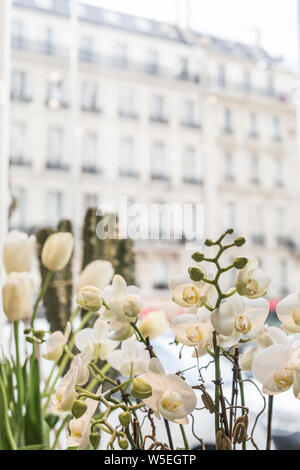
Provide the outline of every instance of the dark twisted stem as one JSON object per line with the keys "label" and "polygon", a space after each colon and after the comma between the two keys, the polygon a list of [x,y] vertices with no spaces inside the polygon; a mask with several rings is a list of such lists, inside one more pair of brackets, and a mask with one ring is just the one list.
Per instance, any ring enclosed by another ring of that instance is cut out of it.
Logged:
{"label": "dark twisted stem", "polygon": [[267,441],[266,450],[271,450],[272,438],[272,426],[273,408],[273,398],[274,398],[271,394],[268,398],[268,418],[267,437]]}

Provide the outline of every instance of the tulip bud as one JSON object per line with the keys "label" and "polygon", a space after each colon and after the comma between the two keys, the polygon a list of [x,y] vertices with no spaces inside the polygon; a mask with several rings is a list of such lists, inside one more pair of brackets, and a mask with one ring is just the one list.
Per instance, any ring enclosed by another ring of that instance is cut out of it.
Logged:
{"label": "tulip bud", "polygon": [[3,250],[3,261],[6,272],[8,274],[11,272],[30,272],[35,253],[35,237],[33,236],[28,237],[26,233],[15,231],[11,231],[8,235],[4,243]]}
{"label": "tulip bud", "polygon": [[90,434],[90,442],[93,448],[96,449],[97,449],[100,441],[100,433],[98,432],[94,432]]}
{"label": "tulip bud", "polygon": [[119,440],[119,445],[122,450],[127,450],[128,448],[128,440],[124,437],[120,439]]}
{"label": "tulip bud", "polygon": [[49,236],[44,245],[42,251],[42,261],[43,265],[51,271],[60,271],[64,269],[69,262],[72,254],[74,241],[71,233],[63,232],[59,232],[53,234]]}
{"label": "tulip bud", "polygon": [[190,278],[195,282],[198,282],[202,280],[204,276],[204,275],[203,271],[199,268],[195,267],[190,267],[188,271],[189,271]]}
{"label": "tulip bud", "polygon": [[101,292],[97,287],[93,286],[86,286],[80,289],[80,291],[76,298],[76,302],[78,306],[79,306],[83,309],[92,312],[98,312],[102,306],[103,304],[103,300],[101,294]]}
{"label": "tulip bud", "polygon": [[129,412],[127,411],[128,412],[124,412],[120,414],[119,415],[119,420],[122,426],[126,428],[128,427],[131,421],[131,417]]}
{"label": "tulip bud", "polygon": [[71,411],[73,416],[77,419],[83,416],[87,409],[87,406],[85,402],[81,400],[75,400],[73,403]]}
{"label": "tulip bud", "polygon": [[205,256],[203,253],[197,252],[192,255],[192,259],[197,262],[202,262],[204,260]]}
{"label": "tulip bud", "polygon": [[2,294],[3,308],[6,315],[10,321],[19,321],[27,318],[31,316],[33,308],[34,294],[34,283],[29,273],[27,272],[17,273],[13,272],[8,275],[8,277],[2,289]]}
{"label": "tulip bud", "polygon": [[234,260],[233,264],[236,269],[241,270],[247,265],[248,261],[248,259],[244,257],[239,257]]}
{"label": "tulip bud", "polygon": [[246,242],[245,238],[243,237],[238,237],[240,238],[236,238],[234,242],[237,247],[239,247],[243,246]]}
{"label": "tulip bud", "polygon": [[132,384],[131,391],[132,396],[138,399],[144,399],[149,398],[152,394],[152,388],[150,384],[145,380],[141,377],[138,377],[133,380]]}

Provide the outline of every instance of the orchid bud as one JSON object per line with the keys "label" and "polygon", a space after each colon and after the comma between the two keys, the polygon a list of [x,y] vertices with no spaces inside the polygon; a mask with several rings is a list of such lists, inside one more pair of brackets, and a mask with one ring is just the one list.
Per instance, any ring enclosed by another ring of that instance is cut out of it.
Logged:
{"label": "orchid bud", "polygon": [[100,441],[100,433],[98,432],[94,432],[90,434],[90,442],[93,448],[96,449],[97,449]]}
{"label": "orchid bud", "polygon": [[3,261],[6,272],[8,274],[11,272],[30,272],[35,253],[35,237],[33,236],[28,237],[26,233],[19,232],[14,230],[8,234],[4,243],[3,250]]}
{"label": "orchid bud", "polygon": [[45,335],[45,331],[43,330],[37,330],[39,331],[34,331],[34,336],[39,339],[42,340],[44,339]]}
{"label": "orchid bud", "polygon": [[122,450],[127,450],[128,448],[128,440],[124,437],[120,439],[119,440],[119,445]]}
{"label": "orchid bud", "polygon": [[85,310],[92,312],[98,312],[102,306],[103,304],[103,300],[101,294],[101,292],[97,287],[93,286],[86,286],[80,289],[80,291],[76,298],[76,302],[78,306]]}
{"label": "orchid bud", "polygon": [[123,306],[123,310],[124,314],[130,318],[136,318],[139,314],[141,309],[139,304],[135,302],[135,300],[131,298],[127,298],[124,302]]}
{"label": "orchid bud", "polygon": [[84,401],[80,400],[75,400],[73,403],[71,411],[73,416],[77,419],[83,416],[87,409],[87,405]]}
{"label": "orchid bud", "polygon": [[205,245],[209,247],[213,246],[214,244],[212,240],[208,239],[206,240],[205,241]]}
{"label": "orchid bud", "polygon": [[126,428],[128,427],[131,421],[131,417],[129,412],[127,411],[128,412],[124,412],[120,414],[119,415],[119,420],[122,426]]}
{"label": "orchid bud", "polygon": [[195,282],[198,282],[202,280],[204,276],[204,272],[199,268],[195,267],[190,267],[188,271],[189,271],[190,278]]}
{"label": "orchid bud", "polygon": [[131,391],[132,396],[138,399],[144,399],[149,398],[152,394],[152,388],[150,384],[145,380],[141,377],[138,377],[133,380],[132,384]]}
{"label": "orchid bud", "polygon": [[59,232],[53,234],[49,236],[44,245],[42,251],[42,262],[45,267],[51,271],[61,271],[66,267],[70,260],[72,254],[74,242],[72,234],[67,232]]}
{"label": "orchid bud", "polygon": [[29,273],[25,272],[19,273],[13,272],[9,274],[3,287],[2,292],[3,309],[8,319],[13,322],[25,319],[31,316],[33,310],[34,294],[34,283]]}
{"label": "orchid bud", "polygon": [[192,255],[192,259],[196,262],[202,262],[204,260],[205,256],[203,253],[197,252]]}
{"label": "orchid bud", "polygon": [[240,238],[236,238],[234,242],[237,247],[239,247],[243,246],[246,242],[245,238],[243,237],[238,237]]}
{"label": "orchid bud", "polygon": [[238,257],[240,258],[236,258],[233,263],[234,267],[239,270],[243,269],[247,264],[248,263],[248,259],[244,257]]}

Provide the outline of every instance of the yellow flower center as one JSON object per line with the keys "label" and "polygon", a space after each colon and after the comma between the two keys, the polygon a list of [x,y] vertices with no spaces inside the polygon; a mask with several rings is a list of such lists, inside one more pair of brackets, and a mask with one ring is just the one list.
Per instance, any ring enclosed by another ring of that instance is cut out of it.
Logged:
{"label": "yellow flower center", "polygon": [[276,371],[273,376],[275,382],[277,386],[280,391],[285,391],[289,389],[292,385],[294,381],[294,379],[293,372],[287,369],[282,369],[277,371]]}
{"label": "yellow flower center", "polygon": [[300,326],[300,307],[297,307],[293,310],[292,317],[296,325]]}
{"label": "yellow flower center", "polygon": [[194,305],[199,301],[200,297],[199,293],[195,286],[191,286],[186,286],[183,291],[183,300],[189,304],[192,305]]}
{"label": "yellow flower center", "polygon": [[193,327],[189,327],[186,331],[186,338],[193,343],[196,344],[200,343],[203,338],[203,334],[202,330],[200,326],[191,326]]}
{"label": "yellow flower center", "polygon": [[256,292],[257,294],[259,288],[258,285],[257,281],[254,280],[250,278],[247,281],[247,291],[248,295],[256,295]]}
{"label": "yellow flower center", "polygon": [[252,327],[252,325],[250,320],[247,316],[241,315],[241,316],[236,317],[234,326],[236,331],[244,335],[250,332]]}
{"label": "yellow flower center", "polygon": [[160,403],[163,409],[167,411],[172,412],[176,411],[181,405],[182,403],[181,396],[179,393],[175,392],[165,392],[162,397]]}

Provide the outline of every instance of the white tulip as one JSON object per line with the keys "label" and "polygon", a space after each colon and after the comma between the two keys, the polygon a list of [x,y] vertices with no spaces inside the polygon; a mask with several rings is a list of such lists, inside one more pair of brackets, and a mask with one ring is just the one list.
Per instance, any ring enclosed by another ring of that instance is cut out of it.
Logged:
{"label": "white tulip", "polygon": [[164,311],[154,311],[148,313],[139,323],[139,329],[145,338],[149,336],[150,340],[151,340],[165,333],[169,325]]}
{"label": "white tulip", "polygon": [[102,291],[104,289],[109,285],[114,274],[114,270],[111,263],[107,261],[97,260],[87,265],[80,275],[77,284],[77,293],[82,288],[86,286],[92,286],[96,287]]}
{"label": "white tulip", "polygon": [[11,272],[29,272],[31,269],[35,254],[36,240],[34,236],[27,237],[29,236],[25,233],[17,231],[11,231],[6,238],[3,249],[3,260],[5,269],[7,274]]}
{"label": "white tulip", "polygon": [[214,310],[211,316],[211,322],[216,331],[221,335],[218,338],[218,344],[224,348],[229,348],[239,343],[240,339],[254,339],[259,335],[269,314],[269,304],[267,300],[263,299],[258,299],[250,300],[235,294],[221,305],[218,309]]}
{"label": "white tulip", "polygon": [[53,234],[48,237],[43,247],[42,252],[42,262],[45,267],[51,271],[58,271],[62,270],[66,267],[70,260],[73,250],[74,241],[72,233],[64,232],[59,232]]}
{"label": "white tulip", "polygon": [[253,361],[257,354],[263,350],[275,344],[288,344],[289,340],[287,335],[283,331],[276,327],[270,327],[265,325],[258,336],[253,341],[255,343],[247,347],[246,347],[241,355],[240,360],[241,370],[248,371],[252,370]]}
{"label": "white tulip", "polygon": [[290,333],[300,333],[300,285],[299,287],[299,291],[286,297],[282,301],[278,303],[276,310],[277,315],[279,319],[282,323],[282,329]]}
{"label": "white tulip", "polygon": [[121,372],[122,375],[126,377],[132,377],[143,373],[147,371],[148,366],[150,359],[148,351],[145,350],[145,345],[138,343],[136,339],[132,337],[123,342],[120,350],[116,350],[109,353],[107,357],[107,362],[115,369]]}
{"label": "white tulip", "polygon": [[171,374],[166,374],[160,362],[156,357],[149,362],[149,372],[148,372],[138,377],[150,385],[152,389],[152,394],[149,398],[143,399],[143,402],[153,410],[158,418],[161,414],[167,420],[180,424],[188,424],[188,419],[187,415],[193,412],[197,403],[197,398],[192,388],[181,378],[177,375]]}
{"label": "white tulip", "polygon": [[64,413],[70,411],[72,408],[73,403],[76,397],[76,393],[74,389],[77,380],[78,374],[78,370],[76,367],[72,367],[61,380],[57,388],[55,395],[52,400],[51,405],[52,403],[52,411],[57,414]]}
{"label": "white tulip", "polygon": [[44,351],[42,355],[46,360],[53,361],[58,361],[63,353],[64,347],[67,343],[71,330],[71,325],[68,321],[66,329],[64,335],[61,331],[57,331],[51,334],[47,340],[44,347]]}
{"label": "white tulip", "polygon": [[[214,294],[215,289],[214,286],[203,281],[197,281],[199,282],[192,281],[188,275],[177,277],[169,281],[169,288],[173,296],[173,301],[180,306],[184,308],[197,308],[202,307],[205,303],[209,301]],[[204,269],[201,265],[201,269],[204,273],[207,278],[210,278],[210,275],[205,273]]]}
{"label": "white tulip", "polygon": [[[86,450],[89,446],[90,441],[91,425],[91,420],[95,413],[98,407],[99,403],[98,401],[88,398],[85,402],[87,406],[87,410],[80,419],[72,419],[69,424],[70,433],[72,434],[68,438],[68,447],[76,447],[80,450]],[[102,388],[102,384],[97,391],[95,395],[100,395]]]}
{"label": "white tulip", "polygon": [[249,260],[245,267],[237,273],[236,286],[238,292],[241,296],[245,296],[251,299],[255,299],[263,296],[267,294],[267,291],[271,283],[271,279],[268,275],[258,268],[258,261],[254,259],[253,260]]}
{"label": "white tulip", "polygon": [[113,350],[117,347],[119,343],[110,339],[111,330],[107,322],[99,318],[95,323],[93,328],[86,328],[78,332],[75,337],[75,342],[76,346],[80,351],[84,351],[86,347],[91,346],[93,351],[92,356],[96,360],[99,356],[101,360],[106,360],[108,353]]}
{"label": "white tulip", "polygon": [[201,318],[195,315],[191,314],[182,314],[184,315],[179,315],[174,318],[171,323],[171,327],[175,333],[176,341],[186,346],[193,347],[197,347],[198,354],[201,355],[206,354],[206,348],[212,345],[212,338],[213,328],[210,322],[211,321],[203,322]]}
{"label": "white tulip", "polygon": [[81,307],[82,309],[87,310],[91,312],[98,312],[102,306],[103,302],[101,292],[97,287],[93,286],[86,286],[81,288],[79,293],[76,298],[76,301],[77,305]]}
{"label": "white tulip", "polygon": [[31,316],[32,315],[34,300],[34,283],[32,278],[28,272],[17,273],[12,271],[8,276],[8,277],[4,285],[3,284],[2,295],[3,309],[8,319],[13,322],[23,320]]}
{"label": "white tulip", "polygon": [[281,344],[272,346],[260,352],[255,358],[253,364],[253,372],[254,376],[263,386],[263,393],[270,395],[275,395],[286,391],[293,387],[294,394],[297,399],[300,399],[300,335],[297,335],[290,340],[289,344],[285,345]]}

